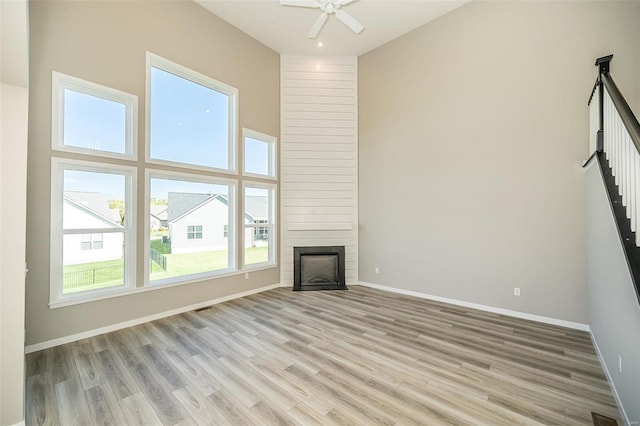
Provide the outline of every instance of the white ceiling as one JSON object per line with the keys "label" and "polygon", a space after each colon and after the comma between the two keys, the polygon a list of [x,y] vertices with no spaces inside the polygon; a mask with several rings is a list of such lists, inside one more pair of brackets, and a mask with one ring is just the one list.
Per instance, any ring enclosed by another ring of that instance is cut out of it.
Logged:
{"label": "white ceiling", "polygon": [[[316,40],[307,38],[307,34],[321,11],[317,9],[281,6],[278,0],[194,0],[199,4],[220,17],[281,54],[359,56],[459,7],[470,0],[357,0],[343,8],[360,22],[366,27],[359,35],[354,34],[332,14]],[[323,43],[322,47],[317,46],[319,41]]]}

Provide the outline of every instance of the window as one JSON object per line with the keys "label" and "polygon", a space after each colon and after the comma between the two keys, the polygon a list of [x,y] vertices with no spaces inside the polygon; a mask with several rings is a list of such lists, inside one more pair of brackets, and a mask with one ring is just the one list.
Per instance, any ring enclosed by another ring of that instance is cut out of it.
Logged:
{"label": "window", "polygon": [[234,249],[234,239],[227,236],[234,233],[234,224],[236,197],[235,181],[183,173],[164,172],[153,170],[148,172],[148,185],[150,197],[149,212],[154,204],[165,205],[167,226],[163,231],[152,232],[149,226],[149,253],[148,282],[155,285],[191,281],[235,270]]}
{"label": "window", "polygon": [[[243,128],[243,146],[237,147],[238,90],[204,75],[147,52],[145,152],[144,162],[137,162],[137,96],[57,72],[52,72],[52,109],[50,307],[59,307],[146,290],[141,287],[183,284],[235,273],[244,268],[272,267],[275,263],[276,137]],[[137,241],[136,211],[144,208],[144,240]],[[136,197],[138,169],[145,173],[145,197]],[[143,265],[135,264],[139,251],[144,251]],[[142,282],[135,280],[138,275],[145,275]]]}
{"label": "window", "polygon": [[131,287],[135,277],[135,246],[132,220],[135,216],[134,194],[135,168],[84,161],[53,158],[52,163],[51,268],[51,301],[53,305],[80,298],[92,297],[96,294],[113,293]]}
{"label": "window", "polygon": [[152,54],[148,53],[148,130],[147,132],[149,161],[164,163],[179,163],[206,169],[212,169],[235,172],[236,121],[237,89]]}
{"label": "window", "polygon": [[243,173],[250,176],[252,175],[260,177],[271,178],[276,178],[276,166],[275,162],[276,157],[275,153],[276,149],[276,138],[262,133],[247,129],[243,129],[244,150]]}
{"label": "window", "polygon": [[244,190],[244,266],[258,266],[275,263],[275,241],[273,237],[274,220],[275,216],[275,185],[267,184],[249,183],[245,183]]}
{"label": "window", "polygon": [[82,234],[81,241],[81,250],[96,250],[103,249],[103,233],[96,233],[94,234]]}
{"label": "window", "polygon": [[52,149],[115,157],[136,158],[136,133],[137,97],[133,95],[53,71],[52,78]]}
{"label": "window", "polygon": [[[201,225],[197,225],[195,226],[188,226],[187,235],[187,239],[202,239],[202,227]],[[227,225],[223,225],[227,227],[229,226]]]}

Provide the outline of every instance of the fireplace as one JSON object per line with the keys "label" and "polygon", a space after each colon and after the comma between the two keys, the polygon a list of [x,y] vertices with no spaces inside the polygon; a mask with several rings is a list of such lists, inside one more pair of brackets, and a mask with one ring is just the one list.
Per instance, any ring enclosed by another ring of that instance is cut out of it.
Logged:
{"label": "fireplace", "polygon": [[345,273],[345,250],[344,246],[318,246],[314,247],[294,247],[294,291],[307,290],[346,290]]}

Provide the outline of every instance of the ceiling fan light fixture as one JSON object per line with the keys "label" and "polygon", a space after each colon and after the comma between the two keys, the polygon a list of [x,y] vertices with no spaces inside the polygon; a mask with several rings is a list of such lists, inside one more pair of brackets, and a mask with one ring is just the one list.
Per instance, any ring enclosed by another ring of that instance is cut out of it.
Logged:
{"label": "ceiling fan light fixture", "polygon": [[302,7],[309,8],[319,8],[323,13],[317,18],[308,34],[308,38],[315,39],[323,27],[330,14],[335,14],[337,19],[350,28],[354,33],[358,34],[362,32],[364,27],[361,23],[348,13],[343,10],[342,7],[351,3],[356,0],[279,0],[280,4],[284,6]]}

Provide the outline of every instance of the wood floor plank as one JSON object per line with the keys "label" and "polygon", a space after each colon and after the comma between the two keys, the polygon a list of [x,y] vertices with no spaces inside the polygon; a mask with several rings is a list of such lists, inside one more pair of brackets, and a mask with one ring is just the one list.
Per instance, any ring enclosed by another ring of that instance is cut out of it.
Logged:
{"label": "wood floor plank", "polygon": [[55,384],[55,389],[58,413],[61,425],[76,425],[81,426],[91,424],[91,417],[89,408],[79,380],[69,379],[69,380]]}
{"label": "wood floor plank", "polygon": [[163,423],[157,415],[142,393],[135,393],[119,401],[120,406],[126,419],[128,425],[141,425],[155,426],[163,424]]}
{"label": "wood floor plank", "polygon": [[115,356],[111,349],[106,349],[96,354],[99,361],[97,368],[101,369],[104,381],[106,382],[118,399],[125,398],[135,393],[139,392],[139,388],[135,383],[129,372],[121,363],[119,358]]}
{"label": "wood floor plank", "polygon": [[81,381],[83,389],[87,390],[98,385],[100,382],[101,376],[100,372],[97,368],[98,361],[96,355],[91,346],[88,342],[84,343],[77,342],[71,345],[71,349],[73,354],[73,359]]}
{"label": "wood floor plank", "polygon": [[220,389],[220,388],[212,378],[201,368],[195,363],[190,361],[180,352],[174,348],[165,348],[164,353],[169,361],[178,369],[184,378],[204,396],[208,396]]}
{"label": "wood floor plank", "polygon": [[588,333],[443,303],[353,285],[349,291],[294,292],[281,288],[30,354],[26,358],[26,425],[88,424],[215,425],[387,425],[589,425],[591,410],[622,420]]}
{"label": "wood floor plank", "polygon": [[26,405],[26,411],[25,415],[31,424],[41,426],[58,425],[59,423],[57,403],[55,397],[55,393],[53,380],[49,377],[47,372],[44,371],[38,374],[33,374],[28,377],[26,381],[26,393],[28,396],[28,402]]}
{"label": "wood floor plank", "polygon": [[175,424],[187,417],[171,393],[170,390],[163,386],[160,379],[144,364],[138,364],[132,368],[134,378],[148,402],[153,408],[158,417],[162,420],[164,424]]}
{"label": "wood floor plank", "polygon": [[206,396],[202,394],[196,389],[187,386],[183,388],[175,390],[173,393],[176,398],[185,410],[192,418],[196,424],[204,425],[213,424],[220,420],[213,410],[208,409],[209,402]]}
{"label": "wood floor plank", "polygon": [[97,385],[85,391],[88,400],[88,404],[92,420],[92,425],[116,426],[125,424],[126,420],[118,403],[117,399],[113,397],[108,388],[103,385]]}

